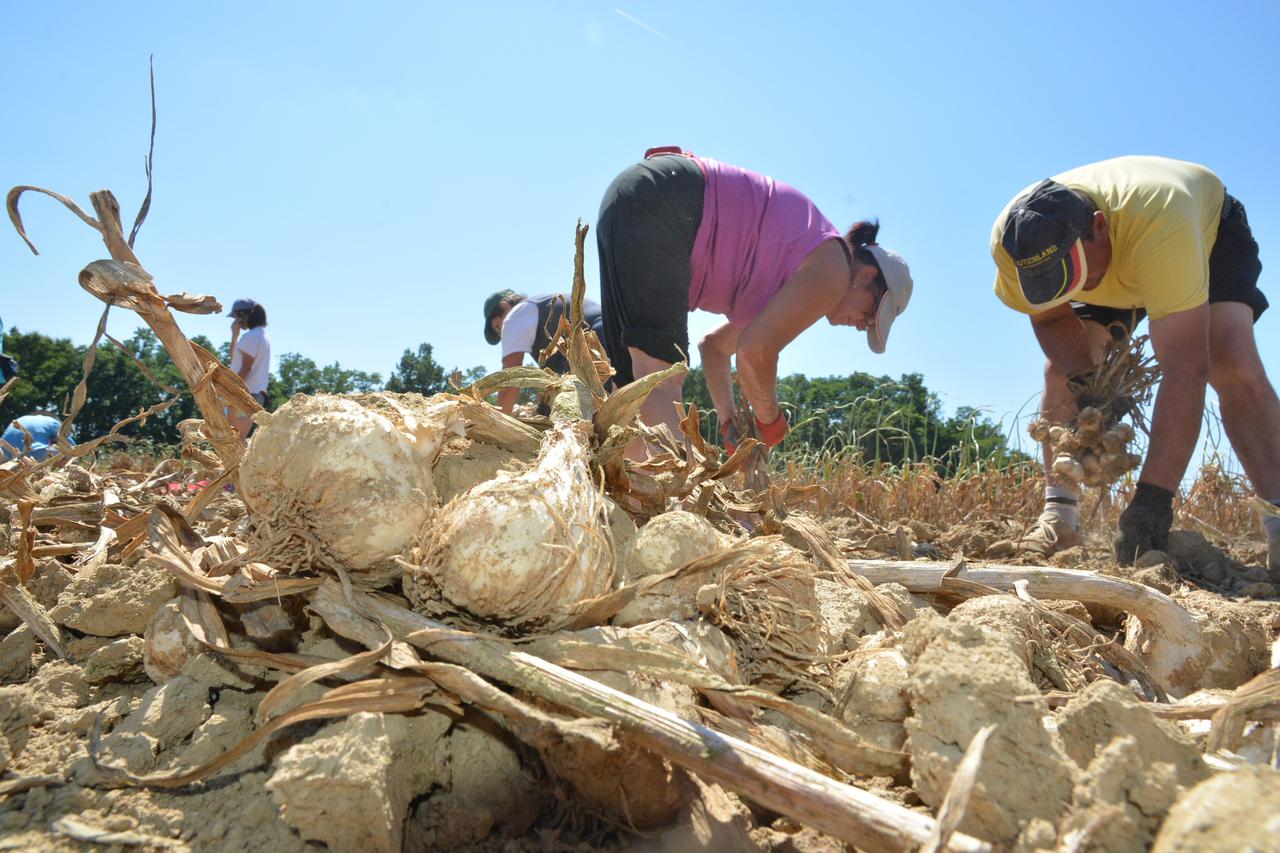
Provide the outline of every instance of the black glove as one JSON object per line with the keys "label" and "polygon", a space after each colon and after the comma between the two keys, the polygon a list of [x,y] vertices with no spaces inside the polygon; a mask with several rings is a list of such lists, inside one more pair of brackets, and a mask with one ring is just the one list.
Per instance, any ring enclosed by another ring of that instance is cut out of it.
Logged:
{"label": "black glove", "polygon": [[1116,557],[1121,565],[1131,565],[1137,557],[1149,550],[1167,551],[1169,534],[1173,513],[1172,506],[1173,492],[1149,483],[1139,482],[1129,505],[1122,514],[1119,521],[1119,533],[1115,541]]}

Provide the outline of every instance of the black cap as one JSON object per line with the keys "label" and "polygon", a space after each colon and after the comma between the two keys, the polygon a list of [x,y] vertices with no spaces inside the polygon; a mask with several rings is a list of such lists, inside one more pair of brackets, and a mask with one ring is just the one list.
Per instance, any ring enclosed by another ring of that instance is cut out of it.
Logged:
{"label": "black cap", "polygon": [[497,345],[502,337],[492,328],[492,320],[504,300],[518,295],[515,291],[507,289],[495,292],[488,297],[484,304],[484,315],[485,319],[484,332],[485,340],[491,345]]}
{"label": "black cap", "polygon": [[1060,183],[1046,179],[1014,203],[1007,216],[1002,244],[1016,265],[1020,287],[1025,299],[1033,308],[1046,310],[1064,302],[1084,283],[1087,271],[1081,239],[1092,227],[1093,206],[1078,194]]}

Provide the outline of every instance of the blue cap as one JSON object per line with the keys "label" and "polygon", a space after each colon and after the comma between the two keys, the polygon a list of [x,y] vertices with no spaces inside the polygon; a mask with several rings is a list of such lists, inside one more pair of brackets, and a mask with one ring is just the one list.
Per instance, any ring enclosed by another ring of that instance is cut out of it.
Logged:
{"label": "blue cap", "polygon": [[238,312],[246,312],[252,310],[257,304],[254,300],[248,299],[236,299],[233,304],[230,311],[227,316],[231,316]]}

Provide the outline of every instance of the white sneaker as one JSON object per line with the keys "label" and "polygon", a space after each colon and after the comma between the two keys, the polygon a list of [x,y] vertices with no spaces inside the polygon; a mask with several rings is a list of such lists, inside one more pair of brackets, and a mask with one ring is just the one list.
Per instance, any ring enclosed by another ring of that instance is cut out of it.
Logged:
{"label": "white sneaker", "polygon": [[1020,551],[1046,556],[1079,544],[1081,540],[1081,533],[1078,526],[1072,526],[1054,512],[1046,510],[1039,517],[1035,523],[1018,542]]}

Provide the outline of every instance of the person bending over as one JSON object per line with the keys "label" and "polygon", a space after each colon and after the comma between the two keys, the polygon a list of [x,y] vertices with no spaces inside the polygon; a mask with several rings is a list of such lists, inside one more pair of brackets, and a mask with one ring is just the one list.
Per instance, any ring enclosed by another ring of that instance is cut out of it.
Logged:
{"label": "person bending over", "polygon": [[[771,448],[781,442],[789,427],[776,396],[778,355],[785,346],[820,319],[865,330],[871,351],[883,353],[893,321],[906,309],[914,287],[909,269],[902,257],[876,243],[878,223],[859,222],[843,236],[803,193],[770,177],[675,148],[649,150],[643,161],[624,170],[604,192],[596,231],[601,273],[604,343],[620,386],[688,358],[688,313],[696,308],[726,316],[727,321],[698,342],[707,384],[729,449],[739,439],[733,426],[737,414],[731,370],[735,360],[740,390],[753,409],[762,441]],[[678,434],[676,403],[681,401],[681,381],[671,379],[652,392],[641,409],[641,419],[648,425],[666,424]],[[640,459],[645,449],[636,441],[627,453]]]}
{"label": "person bending over", "polygon": [[[1041,181],[1019,193],[998,216],[989,245],[998,269],[994,291],[1008,307],[1029,314],[1033,332],[1047,358],[1042,409],[1047,420],[1062,423],[1076,416],[1084,384],[1077,380],[1097,365],[1111,327],[1128,333],[1143,316],[1148,317],[1151,342],[1163,373],[1154,406],[1148,450],[1133,498],[1120,518],[1115,555],[1125,565],[1148,550],[1166,550],[1174,495],[1186,471],[1200,432],[1207,384],[1217,391],[1225,430],[1256,492],[1280,505],[1280,404],[1257,352],[1253,325],[1269,304],[1257,285],[1262,265],[1243,205],[1227,191],[1218,176],[1202,165],[1154,156],[1127,156],[1086,165]],[[1050,449],[1045,446],[1046,492],[1044,511],[1032,536],[1047,553],[1079,541],[1078,494],[1052,474]],[[1280,570],[1280,518],[1267,517],[1270,572]]]}
{"label": "person bending over", "polygon": [[[502,368],[522,366],[526,353],[536,361],[550,342],[570,301],[570,294],[560,293],[529,296],[506,289],[491,294],[484,303],[484,337],[490,345],[502,344]],[[599,338],[602,334],[601,308],[596,302],[583,299],[583,319]],[[503,388],[498,393],[498,406],[503,412],[510,413],[518,397],[519,388]],[[547,362],[545,366],[561,374],[568,374],[572,368],[563,353],[557,352]]]}

